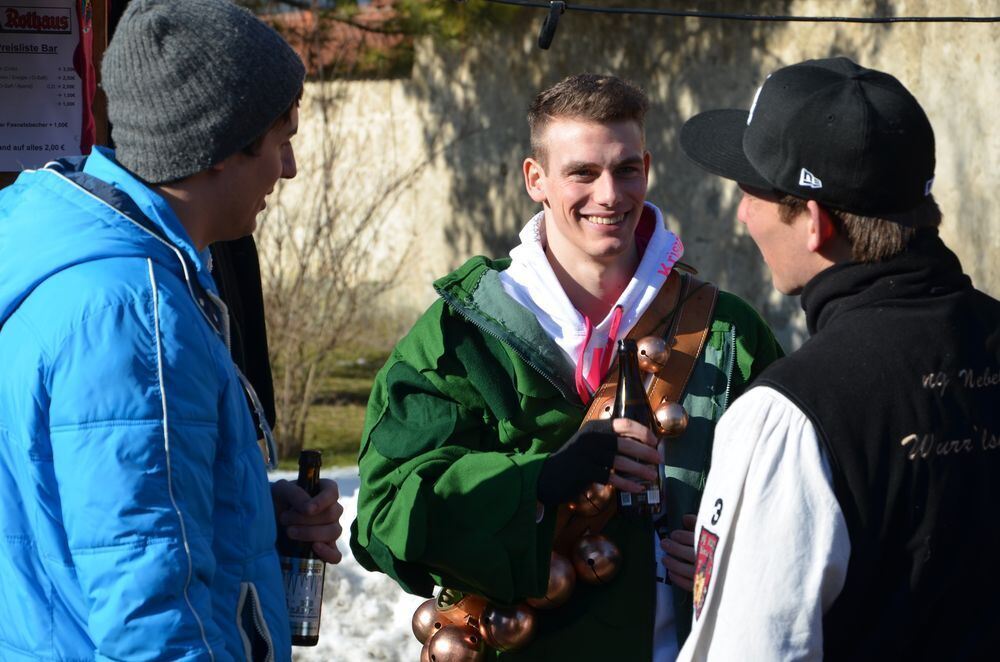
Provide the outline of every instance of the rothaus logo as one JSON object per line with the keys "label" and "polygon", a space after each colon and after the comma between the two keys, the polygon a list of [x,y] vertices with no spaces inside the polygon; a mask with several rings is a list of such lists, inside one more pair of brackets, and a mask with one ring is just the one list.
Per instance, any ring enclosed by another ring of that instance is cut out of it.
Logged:
{"label": "rothaus logo", "polygon": [[70,9],[50,8],[32,8],[9,6],[0,6],[0,32],[17,33],[52,33],[71,34],[71,20]]}
{"label": "rothaus logo", "polygon": [[821,180],[805,168],[802,168],[800,172],[799,185],[815,189],[822,188],[823,185]]}

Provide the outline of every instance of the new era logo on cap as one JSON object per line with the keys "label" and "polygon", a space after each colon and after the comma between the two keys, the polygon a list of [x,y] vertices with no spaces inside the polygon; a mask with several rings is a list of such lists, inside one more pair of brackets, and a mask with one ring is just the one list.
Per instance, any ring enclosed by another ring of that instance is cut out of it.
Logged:
{"label": "new era logo on cap", "polygon": [[821,180],[805,168],[801,168],[798,185],[816,189],[822,188],[823,185]]}

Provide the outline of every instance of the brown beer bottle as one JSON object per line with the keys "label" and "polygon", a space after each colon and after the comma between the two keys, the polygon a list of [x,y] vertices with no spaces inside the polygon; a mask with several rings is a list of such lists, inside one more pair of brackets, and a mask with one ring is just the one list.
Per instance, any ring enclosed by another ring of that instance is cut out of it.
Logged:
{"label": "brown beer bottle", "polygon": [[[291,641],[294,646],[314,646],[318,644],[325,570],[325,562],[314,553],[311,542],[295,541],[288,538],[282,529],[279,544],[279,552],[291,629]],[[321,452],[316,450],[304,450],[300,452],[297,484],[311,496],[315,496],[320,491],[319,474],[321,463]]]}
{"label": "brown beer bottle", "polygon": [[[636,341],[629,339],[620,339],[618,343],[618,357],[619,375],[614,406],[612,412],[612,418],[625,418],[633,420],[656,431],[655,419],[649,403],[639,367]],[[632,476],[625,476],[645,487],[643,492],[635,494],[619,490],[619,511],[628,516],[647,517],[658,514],[661,509],[660,470],[657,466],[657,478],[653,482]]]}

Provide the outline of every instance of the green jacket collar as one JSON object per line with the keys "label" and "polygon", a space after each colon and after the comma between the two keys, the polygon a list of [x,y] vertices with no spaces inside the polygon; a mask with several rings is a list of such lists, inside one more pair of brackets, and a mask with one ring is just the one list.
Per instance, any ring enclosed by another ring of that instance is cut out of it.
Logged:
{"label": "green jacket collar", "polygon": [[[434,282],[435,289],[448,306],[486,333],[506,344],[522,361],[530,366],[570,402],[579,403],[579,398],[573,386],[573,365],[558,346],[545,332],[533,314],[510,297],[503,288],[498,274],[510,265],[510,258],[491,260],[482,256],[475,256],[451,273]],[[526,389],[534,390],[529,383],[518,389],[530,395]]]}

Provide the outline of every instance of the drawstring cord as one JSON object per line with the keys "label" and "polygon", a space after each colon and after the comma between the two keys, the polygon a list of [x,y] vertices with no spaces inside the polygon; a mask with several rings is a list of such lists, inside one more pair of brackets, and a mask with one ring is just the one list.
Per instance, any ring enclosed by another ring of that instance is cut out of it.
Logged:
{"label": "drawstring cord", "polygon": [[622,305],[616,305],[613,313],[607,342],[603,348],[595,348],[593,359],[587,379],[583,375],[583,366],[587,349],[593,332],[593,326],[588,317],[584,315],[584,321],[586,330],[584,341],[579,350],[575,373],[575,382],[578,395],[583,403],[589,403],[592,392],[596,391],[610,367],[623,315],[623,309]]}
{"label": "drawstring cord", "polygon": [[263,406],[255,390],[249,380],[234,362],[233,366],[242,385],[251,402],[256,414],[259,428],[265,442],[262,448],[265,464],[268,469],[274,471],[278,466],[278,451],[272,430],[267,420]]}

